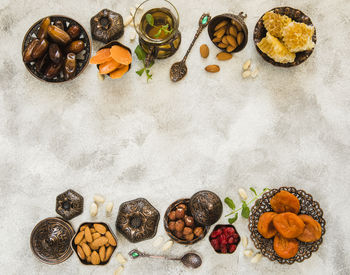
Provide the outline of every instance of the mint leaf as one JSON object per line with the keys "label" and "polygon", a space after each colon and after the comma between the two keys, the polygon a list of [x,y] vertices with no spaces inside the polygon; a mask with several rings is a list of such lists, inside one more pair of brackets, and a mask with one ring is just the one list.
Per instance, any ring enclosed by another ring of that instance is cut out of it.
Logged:
{"label": "mint leaf", "polygon": [[238,219],[238,213],[236,213],[234,217],[229,219],[228,220],[229,223],[232,224]]}
{"label": "mint leaf", "polygon": [[157,30],[159,31],[153,36],[157,38],[161,35],[161,33],[162,29]]}
{"label": "mint leaf", "polygon": [[140,76],[142,76],[143,72],[144,72],[145,68],[143,68],[138,71],[135,72]]}
{"label": "mint leaf", "polygon": [[150,14],[146,14],[146,21],[147,21],[149,25],[154,26],[154,19],[152,15]]}
{"label": "mint leaf", "polygon": [[250,208],[248,207],[246,202],[244,201],[243,200],[242,207],[242,211],[241,213],[242,217],[247,218],[249,218],[250,212]]}
{"label": "mint leaf", "polygon": [[229,207],[233,210],[235,210],[235,205],[233,201],[233,200],[228,197],[226,197],[224,201],[228,206]]}
{"label": "mint leaf", "polygon": [[250,189],[257,197],[257,193],[256,190],[252,187],[250,187]]}
{"label": "mint leaf", "polygon": [[270,190],[269,188],[264,188],[263,190],[264,192]]}
{"label": "mint leaf", "polygon": [[138,59],[140,60],[144,60],[146,58],[146,54],[145,52],[140,45],[138,45],[135,50],[135,52],[137,56]]}

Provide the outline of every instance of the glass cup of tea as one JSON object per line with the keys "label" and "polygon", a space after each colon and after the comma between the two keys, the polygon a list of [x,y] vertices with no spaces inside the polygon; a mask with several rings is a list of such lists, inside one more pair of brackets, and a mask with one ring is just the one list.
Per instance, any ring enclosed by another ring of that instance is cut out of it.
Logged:
{"label": "glass cup of tea", "polygon": [[139,43],[147,55],[145,62],[146,66],[152,63],[156,59],[163,59],[171,56],[176,52],[180,45],[181,41],[181,34],[178,29],[179,25],[179,15],[177,10],[173,4],[166,0],[147,0],[139,5],[135,12],[133,20],[135,29],[139,37]]}

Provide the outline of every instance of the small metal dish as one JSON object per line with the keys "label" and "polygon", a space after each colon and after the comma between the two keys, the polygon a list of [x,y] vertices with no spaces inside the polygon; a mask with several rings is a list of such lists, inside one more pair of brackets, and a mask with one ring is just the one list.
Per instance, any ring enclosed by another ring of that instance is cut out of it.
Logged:
{"label": "small metal dish", "polygon": [[56,212],[60,215],[66,220],[69,220],[79,215],[83,212],[84,200],[82,196],[73,190],[69,189],[56,197]]}
{"label": "small metal dish", "polygon": [[[236,245],[237,247],[241,240],[241,239],[239,234],[234,226],[230,224],[220,224],[216,225],[212,231],[213,232],[222,227],[229,227],[233,228],[238,235],[238,241]],[[221,254],[233,254],[236,250],[235,251],[230,253],[231,252],[223,253],[219,251],[216,251],[212,245],[211,245],[216,253]],[[209,242],[213,239],[213,237],[212,239],[210,234],[209,238]]]}
{"label": "small metal dish", "polygon": [[62,218],[53,217],[51,218],[47,218],[41,221],[36,225],[32,231],[30,238],[30,246],[33,253],[38,259],[44,263],[49,264],[58,264],[63,262],[71,256],[73,252],[70,245],[71,240],[75,232],[73,228],[69,222],[63,220]]}
{"label": "small metal dish", "polygon": [[100,224],[106,227],[109,232],[110,230],[110,232],[116,241],[117,242],[117,246],[115,246],[109,259],[105,262],[100,262],[99,266],[100,265],[104,265],[108,264],[112,256],[118,245],[118,242],[116,236],[109,225],[103,222],[98,222],[85,222],[79,225],[78,229],[76,233],[72,238],[70,243],[71,247],[75,252],[78,258],[82,264],[87,265],[93,265],[92,263],[88,263],[86,260],[82,260],[78,255],[77,250],[77,246],[74,242],[74,240],[77,235],[80,231],[80,228],[85,225],[88,225],[89,227],[94,224]]}
{"label": "small metal dish", "polygon": [[[74,79],[80,75],[87,66],[89,62],[91,51],[91,42],[88,34],[81,24],[74,20],[68,17],[60,15],[49,15],[51,22],[61,21],[66,28],[66,29],[71,25],[75,25],[79,26],[81,31],[80,35],[77,39],[84,41],[84,48],[81,53],[78,54],[77,58],[77,62],[76,75],[67,81],[62,74],[55,77],[51,79],[46,78],[43,73],[37,71],[35,67],[35,62],[25,63],[24,64],[27,69],[32,75],[38,79],[46,82],[57,83],[65,82]],[[35,38],[38,31],[40,27],[42,21],[45,17],[39,20],[32,25],[27,32],[24,37],[22,44],[22,56],[24,51],[30,42]]]}
{"label": "small metal dish", "polygon": [[[323,240],[322,238],[326,231],[325,227],[326,223],[323,217],[323,212],[318,202],[313,200],[312,196],[303,190],[298,190],[293,187],[282,187],[278,189],[273,189],[263,194],[261,198],[257,200],[251,210],[251,213],[249,217],[249,223],[248,227],[251,233],[250,236],[256,248],[260,250],[262,254],[272,261],[277,261],[281,264],[292,264],[295,262],[301,262],[311,257],[312,253],[317,251]],[[288,259],[284,259],[278,256],[274,250],[273,244],[274,242],[273,238],[269,239],[264,238],[258,231],[257,227],[260,217],[263,213],[273,211],[270,204],[271,198],[282,190],[288,191],[299,199],[300,205],[300,210],[299,214],[307,214],[320,223],[322,230],[322,236],[318,241],[307,243],[299,241],[299,249],[297,254],[293,257]]]}
{"label": "small metal dish", "polygon": [[[240,45],[234,50],[230,53],[235,53],[239,52],[244,49],[247,43],[248,39],[248,29],[244,21],[247,16],[247,15],[242,12],[241,12],[237,15],[229,13],[219,15],[212,18],[209,23],[208,28],[208,32],[211,42],[214,38],[215,28],[221,21],[228,20],[233,20],[241,26],[244,34],[244,39],[241,45]],[[220,48],[217,43],[214,42],[212,43],[222,51],[227,52],[226,49]]]}
{"label": "small metal dish", "polygon": [[[266,35],[267,31],[264,26],[263,21],[263,14],[258,21],[255,27],[254,32],[254,40],[258,53],[262,56],[264,60],[270,63],[275,66],[286,67],[291,67],[296,66],[302,63],[308,59],[313,52],[314,49],[306,51],[296,53],[296,57],[293,63],[280,63],[275,61],[260,50],[257,45]],[[278,7],[270,10],[276,13],[290,17],[293,20],[297,22],[304,23],[307,25],[313,25],[311,19],[300,10],[289,7]],[[316,28],[313,36],[312,41],[316,44],[317,40],[316,35]]]}
{"label": "small metal dish", "polygon": [[[132,51],[128,47],[117,41],[112,41],[110,42],[99,49],[100,50],[107,48],[110,48],[115,45],[120,46],[126,49],[130,52],[131,55],[132,53]],[[129,67],[128,71],[129,71],[131,67],[131,63],[130,62]],[[99,68],[100,64],[99,64],[97,65],[96,65],[99,70]],[[108,75],[109,77],[109,74]]]}
{"label": "small metal dish", "polygon": [[181,204],[185,204],[187,207],[187,213],[188,215],[193,217],[189,207],[190,199],[179,199],[171,204],[166,211],[164,215],[164,219],[163,219],[165,231],[167,232],[168,236],[176,242],[180,244],[189,245],[193,244],[203,239],[206,235],[207,234],[210,227],[208,226],[204,226],[200,224],[194,219],[195,223],[194,227],[195,227],[199,226],[203,228],[203,233],[201,236],[197,237],[190,241],[189,241],[176,237],[169,228],[169,220],[168,216],[171,211],[175,210],[178,205]]}

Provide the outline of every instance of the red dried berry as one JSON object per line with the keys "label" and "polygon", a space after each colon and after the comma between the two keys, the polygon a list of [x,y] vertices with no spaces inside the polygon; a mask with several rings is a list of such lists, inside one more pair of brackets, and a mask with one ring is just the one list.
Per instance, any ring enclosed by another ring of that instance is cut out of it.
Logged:
{"label": "red dried berry", "polygon": [[230,227],[228,227],[224,229],[225,234],[231,235],[235,234],[235,232],[234,228]]}
{"label": "red dried berry", "polygon": [[210,236],[211,238],[215,238],[222,234],[222,230],[220,229],[213,231]]}
{"label": "red dried berry", "polygon": [[225,245],[221,244],[220,247],[221,254],[222,253],[227,253],[227,245]]}
{"label": "red dried berry", "polygon": [[233,253],[236,249],[236,245],[232,244],[230,245],[229,246],[229,253]]}
{"label": "red dried berry", "polygon": [[227,243],[227,239],[225,235],[223,234],[222,234],[217,238],[219,239],[219,243],[222,245],[226,245]]}
{"label": "red dried berry", "polygon": [[212,246],[214,249],[215,250],[219,250],[220,249],[220,245],[219,244],[218,239],[212,239],[210,242]]}
{"label": "red dried berry", "polygon": [[231,244],[235,243],[235,239],[233,237],[229,237],[227,242],[229,243],[227,244]]}

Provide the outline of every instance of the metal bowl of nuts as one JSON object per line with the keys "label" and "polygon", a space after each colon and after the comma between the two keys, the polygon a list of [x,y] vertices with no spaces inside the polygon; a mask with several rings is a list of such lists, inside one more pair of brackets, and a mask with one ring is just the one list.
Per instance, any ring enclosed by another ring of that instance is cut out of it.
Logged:
{"label": "metal bowl of nuts", "polygon": [[164,217],[164,226],[167,233],[175,242],[186,245],[193,244],[203,239],[206,235],[209,229],[209,226],[204,226],[200,224],[194,219],[192,214],[189,208],[190,199],[179,199],[171,204],[166,211]]}
{"label": "metal bowl of nuts", "polygon": [[85,222],[80,225],[77,232],[71,241],[71,246],[76,253],[79,259],[83,264],[88,265],[104,265],[108,263],[113,253],[117,246],[117,240],[115,235],[111,229],[106,223],[100,222]]}
{"label": "metal bowl of nuts", "polygon": [[25,35],[23,40],[22,47],[23,62],[30,73],[35,77],[46,82],[59,83],[74,79],[87,67],[91,51],[91,44],[90,39],[85,29],[76,21],[68,17],[59,15],[52,15],[41,19],[34,23],[29,29]]}
{"label": "metal bowl of nuts", "polygon": [[236,53],[244,49],[247,43],[248,39],[248,30],[246,25],[244,21],[247,15],[241,12],[237,15],[228,13],[219,15],[212,18],[208,26],[208,33],[211,40],[218,48],[225,52],[232,53]]}

